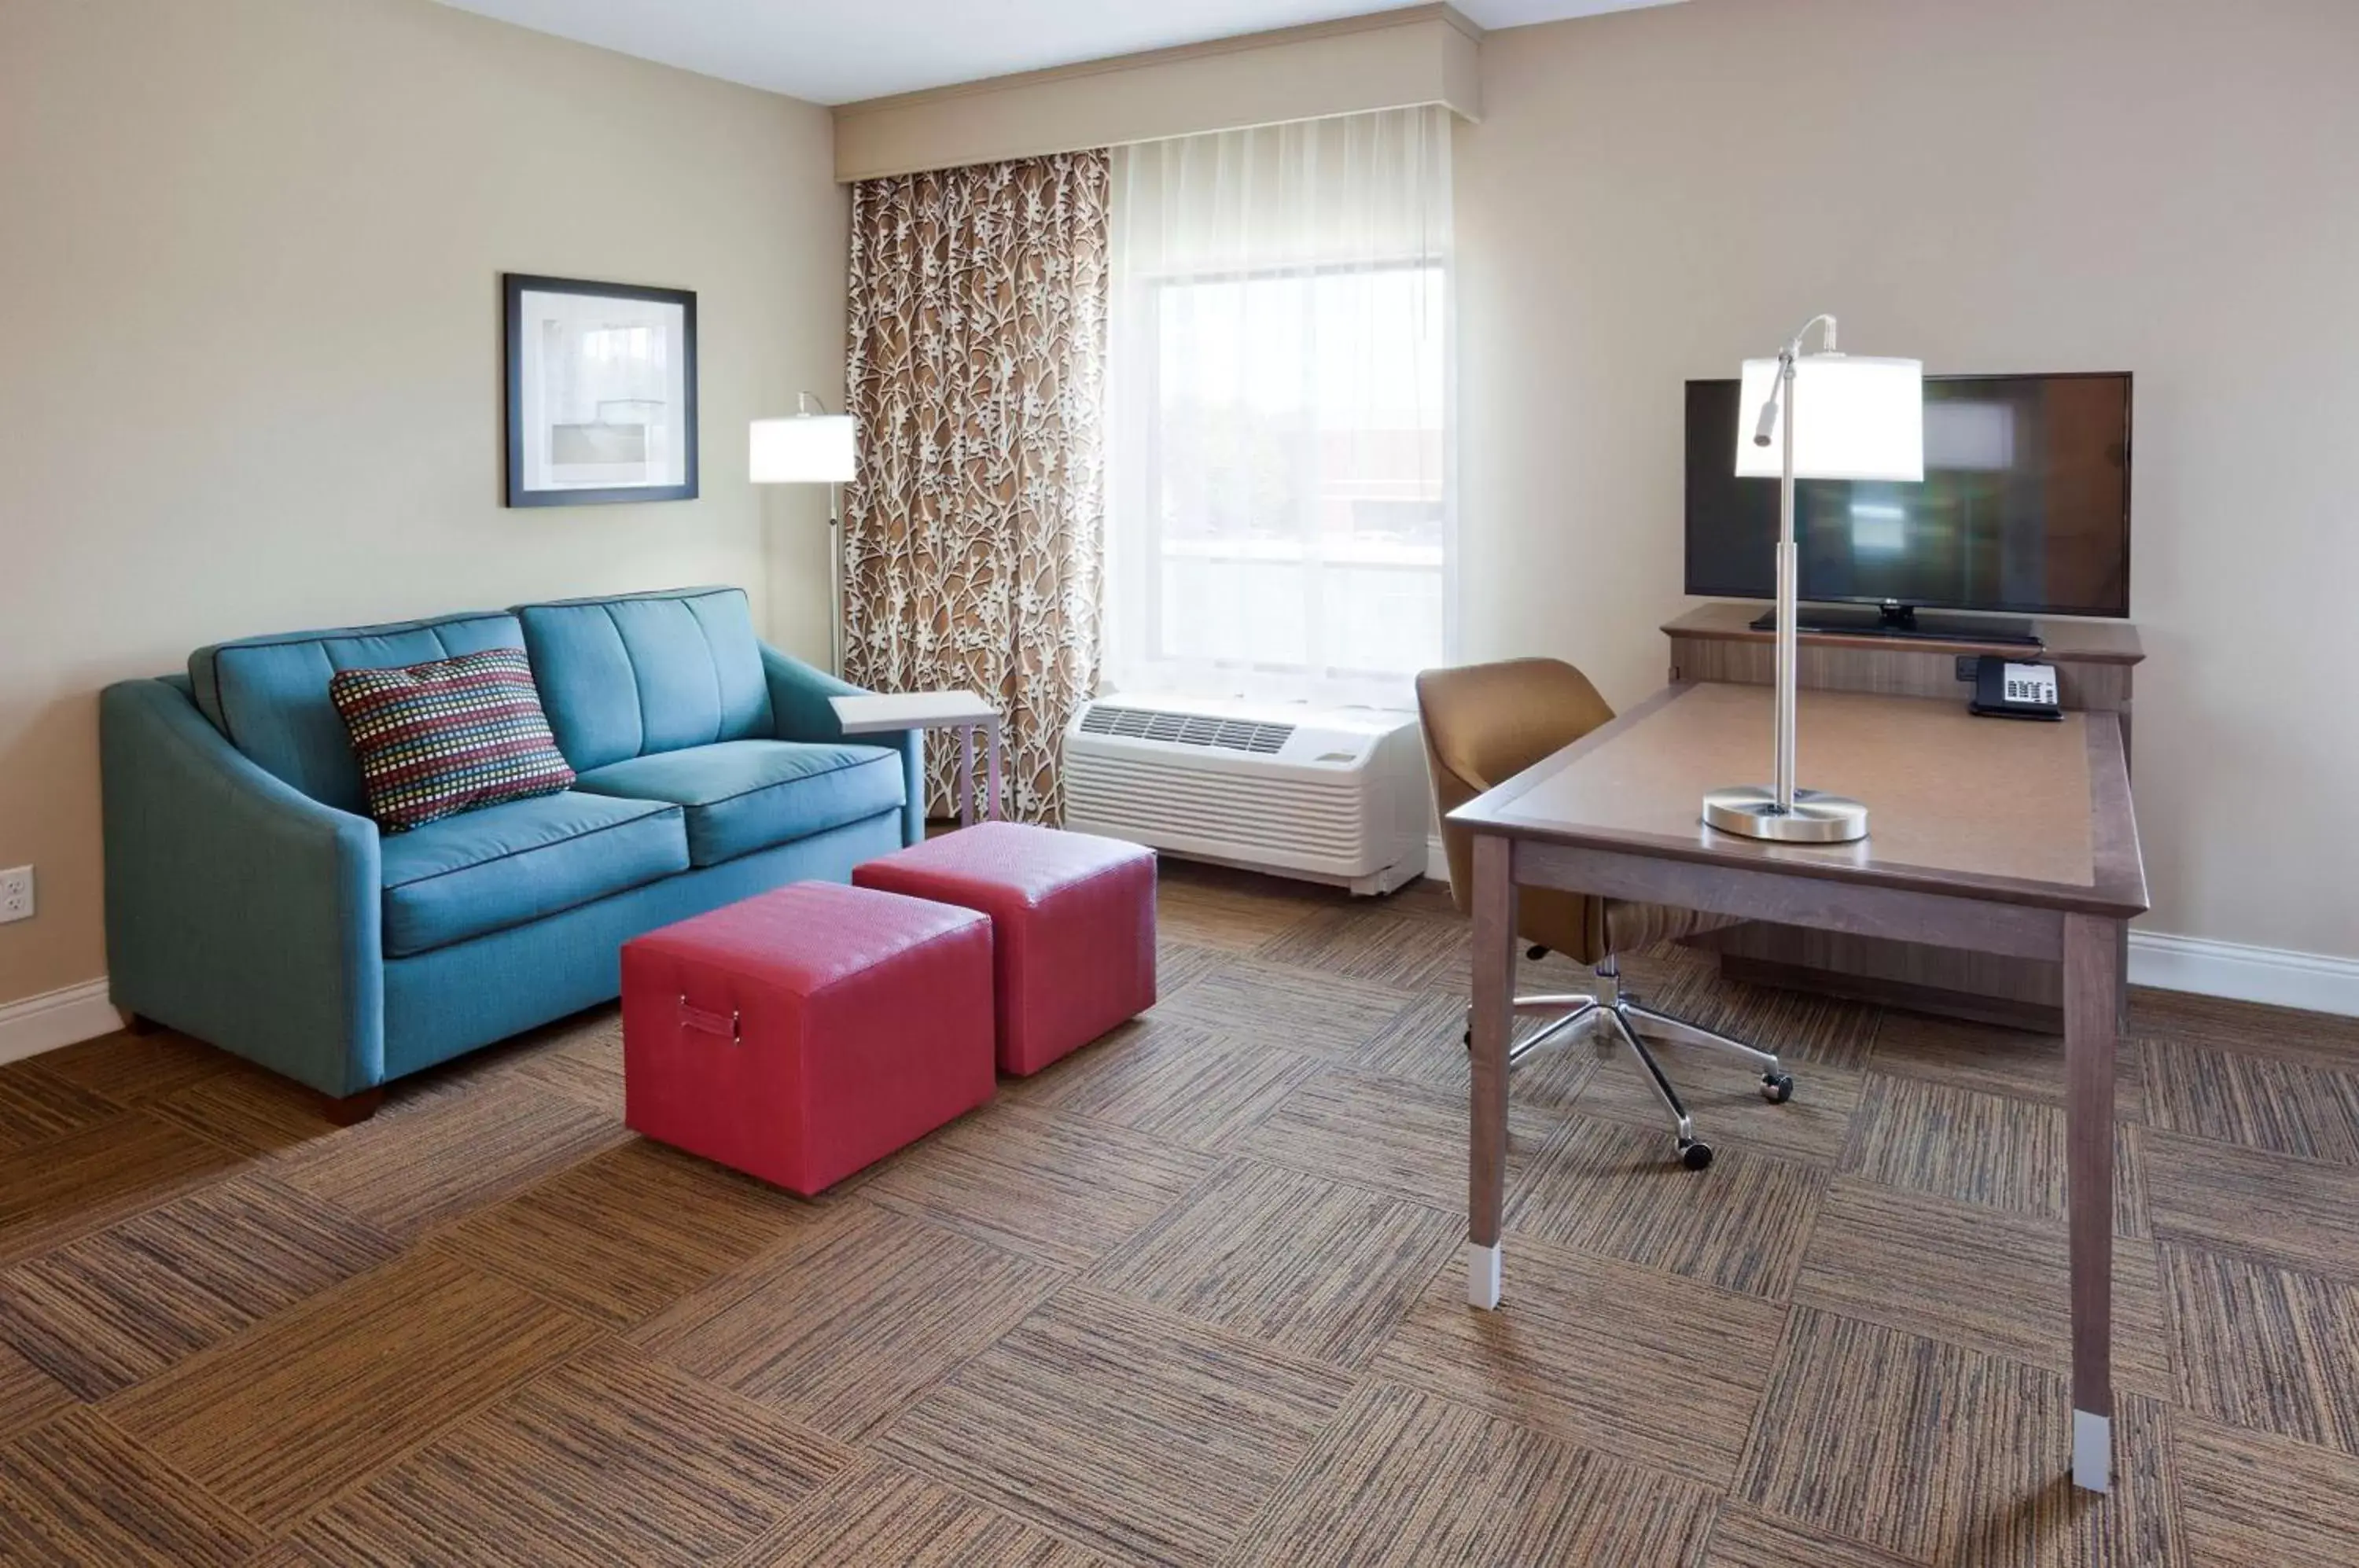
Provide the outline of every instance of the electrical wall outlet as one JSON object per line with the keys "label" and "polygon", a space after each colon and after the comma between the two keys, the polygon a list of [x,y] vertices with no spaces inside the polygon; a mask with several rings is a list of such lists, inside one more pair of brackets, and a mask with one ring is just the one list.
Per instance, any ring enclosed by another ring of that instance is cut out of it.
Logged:
{"label": "electrical wall outlet", "polygon": [[0,924],[30,919],[36,911],[34,868],[27,866],[0,871]]}

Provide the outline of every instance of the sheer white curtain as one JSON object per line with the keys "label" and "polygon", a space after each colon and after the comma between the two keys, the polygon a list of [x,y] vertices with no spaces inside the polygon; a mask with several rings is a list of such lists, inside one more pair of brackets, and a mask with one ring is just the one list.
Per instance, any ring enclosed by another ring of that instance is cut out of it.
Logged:
{"label": "sheer white curtain", "polygon": [[1116,689],[1406,705],[1414,671],[1447,660],[1454,645],[1454,397],[1449,113],[1429,106],[1135,145],[1115,150],[1111,199],[1107,677]]}

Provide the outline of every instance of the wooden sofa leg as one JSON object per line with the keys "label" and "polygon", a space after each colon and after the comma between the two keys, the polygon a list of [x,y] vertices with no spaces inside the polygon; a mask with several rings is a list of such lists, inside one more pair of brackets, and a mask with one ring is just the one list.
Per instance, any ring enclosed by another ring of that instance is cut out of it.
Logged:
{"label": "wooden sofa leg", "polygon": [[325,1118],[337,1127],[349,1127],[369,1118],[379,1109],[384,1098],[384,1088],[380,1085],[341,1098],[333,1098],[321,1094],[319,1098],[320,1108]]}
{"label": "wooden sofa leg", "polygon": [[160,1031],[164,1027],[155,1020],[136,1013],[125,1013],[125,1032],[134,1036],[147,1036]]}

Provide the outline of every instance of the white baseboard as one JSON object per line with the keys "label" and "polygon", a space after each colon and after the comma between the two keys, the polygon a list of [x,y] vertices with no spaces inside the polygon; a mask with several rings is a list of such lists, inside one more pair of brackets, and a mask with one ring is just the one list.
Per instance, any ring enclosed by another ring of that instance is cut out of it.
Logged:
{"label": "white baseboard", "polygon": [[0,1005],[0,1065],[123,1029],[123,1017],[110,1003],[107,979],[100,979]]}
{"label": "white baseboard", "polygon": [[[2129,937],[2129,977],[2132,984],[2312,1011],[2359,1017],[2359,960],[2134,930]],[[1428,841],[1428,876],[1446,882],[1449,870],[1441,842],[1436,835]]]}
{"label": "white baseboard", "polygon": [[2129,939],[2128,975],[2132,984],[2320,1012],[2359,1017],[2359,960],[2133,930]]}

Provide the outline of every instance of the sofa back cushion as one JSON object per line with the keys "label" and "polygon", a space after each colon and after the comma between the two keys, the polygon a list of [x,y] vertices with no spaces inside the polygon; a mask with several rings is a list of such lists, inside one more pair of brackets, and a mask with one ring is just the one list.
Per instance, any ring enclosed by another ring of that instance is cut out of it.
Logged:
{"label": "sofa back cushion", "polygon": [[493,648],[525,647],[519,621],[506,612],[474,612],[428,620],[253,637],[199,648],[188,661],[192,695],[206,717],[250,759],[313,799],[345,811],[365,814],[367,807],[361,772],[344,722],[329,696],[330,680],[341,670],[403,666]]}
{"label": "sofa back cushion", "polygon": [[516,610],[543,704],[560,748],[578,773],[636,757],[731,740],[772,738],[775,727],[768,690],[745,593],[723,586],[517,606]]}

